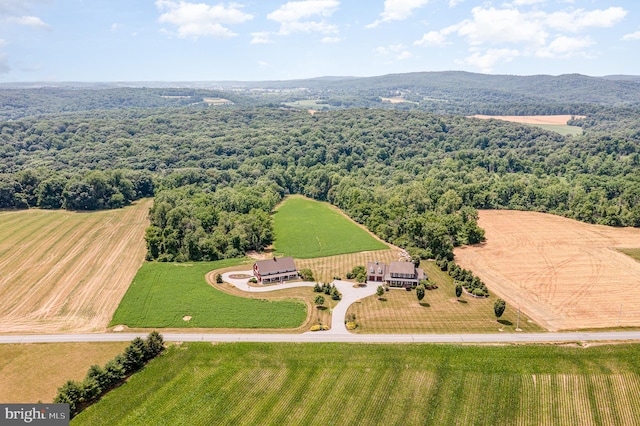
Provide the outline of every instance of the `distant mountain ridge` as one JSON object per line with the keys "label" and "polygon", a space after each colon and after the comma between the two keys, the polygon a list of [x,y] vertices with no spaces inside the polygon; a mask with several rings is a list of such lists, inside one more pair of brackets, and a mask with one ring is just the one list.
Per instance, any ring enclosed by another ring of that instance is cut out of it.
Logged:
{"label": "distant mountain ridge", "polygon": [[[640,76],[618,75],[595,77],[578,74],[517,76],[513,75],[492,75],[458,71],[438,72],[416,72],[369,77],[327,76],[305,79],[274,81],[214,81],[184,82],[8,83],[0,84],[0,120],[51,113],[126,108],[148,108],[186,106],[200,103],[205,96],[218,96],[230,99],[238,106],[286,106],[304,101],[318,101],[317,109],[328,109],[358,107],[408,109],[415,108],[431,112],[457,115],[482,114],[528,115],[533,114],[582,114],[603,107],[640,107]],[[185,94],[189,99],[170,99]],[[393,97],[399,102],[384,102]]]}

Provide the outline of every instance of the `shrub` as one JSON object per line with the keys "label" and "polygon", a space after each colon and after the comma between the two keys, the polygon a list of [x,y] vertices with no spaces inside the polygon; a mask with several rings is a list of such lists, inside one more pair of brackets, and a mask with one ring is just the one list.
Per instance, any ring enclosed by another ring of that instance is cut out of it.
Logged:
{"label": "shrub", "polygon": [[338,276],[333,276],[333,280],[342,280],[342,278]]}
{"label": "shrub", "polygon": [[497,299],[495,303],[494,304],[494,312],[497,318],[500,318],[503,314],[506,308],[506,302],[502,299]]}
{"label": "shrub", "polygon": [[472,290],[472,295],[477,296],[485,296],[485,294],[481,289],[477,288]]}
{"label": "shrub", "polygon": [[326,329],[320,324],[316,324],[312,326],[311,325],[310,331],[320,331]]}
{"label": "shrub", "polygon": [[321,287],[320,283],[316,283],[314,286],[314,292],[319,293],[323,292],[322,285]]}
{"label": "shrub", "polygon": [[216,274],[216,283],[218,284],[222,284],[223,282],[223,280],[221,274],[217,273],[219,274]]}
{"label": "shrub", "polygon": [[299,273],[300,277],[305,281],[314,281],[314,277],[313,272],[310,268],[304,268],[299,271]]}
{"label": "shrub", "polygon": [[258,282],[256,277],[253,277],[249,279],[249,282],[252,283],[257,284],[257,282]]}
{"label": "shrub", "polygon": [[321,306],[319,305],[324,305],[325,301],[325,298],[321,295],[317,295],[314,300],[315,304]]}
{"label": "shrub", "polygon": [[349,330],[353,330],[357,328],[357,324],[354,322],[347,322],[346,324],[346,328]]}
{"label": "shrub", "polygon": [[341,295],[337,288],[335,287],[333,287],[331,291],[331,296],[333,300],[341,300]]}

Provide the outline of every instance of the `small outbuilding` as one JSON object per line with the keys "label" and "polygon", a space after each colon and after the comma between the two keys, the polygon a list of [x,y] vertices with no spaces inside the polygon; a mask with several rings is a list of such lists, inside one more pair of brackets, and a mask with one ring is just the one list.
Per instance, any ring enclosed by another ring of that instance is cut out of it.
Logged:
{"label": "small outbuilding", "polygon": [[272,259],[259,261],[255,262],[253,266],[253,273],[258,282],[265,284],[277,282],[283,282],[289,280],[297,279],[299,275],[294,261],[292,257],[277,258],[273,257]]}

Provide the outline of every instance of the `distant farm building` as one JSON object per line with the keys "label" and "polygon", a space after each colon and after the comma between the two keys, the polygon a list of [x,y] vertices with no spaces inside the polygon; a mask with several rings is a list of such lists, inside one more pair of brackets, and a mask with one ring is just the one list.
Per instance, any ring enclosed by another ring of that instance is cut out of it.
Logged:
{"label": "distant farm building", "polygon": [[368,282],[377,282],[384,283],[392,287],[415,288],[421,280],[427,279],[424,269],[416,268],[412,262],[394,261],[388,265],[380,262],[368,262],[366,269]]}
{"label": "distant farm building", "polygon": [[292,257],[277,258],[273,257],[272,259],[259,261],[255,262],[253,266],[253,271],[254,275],[258,281],[264,284],[276,282],[281,282],[298,278],[298,274],[295,263]]}

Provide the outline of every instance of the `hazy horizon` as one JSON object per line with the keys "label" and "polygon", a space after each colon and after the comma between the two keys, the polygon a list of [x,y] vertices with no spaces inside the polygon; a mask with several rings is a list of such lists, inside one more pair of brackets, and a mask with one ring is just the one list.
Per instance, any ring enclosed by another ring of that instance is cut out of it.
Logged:
{"label": "hazy horizon", "polygon": [[148,0],[137,2],[107,0],[3,0],[0,6],[0,83],[41,82],[132,82],[265,81],[316,78],[323,76],[368,77],[399,73],[456,70],[497,75],[556,75],[577,73],[590,76],[633,75],[637,72],[635,56],[640,44],[640,3],[617,0],[590,2],[567,0],[315,0],[287,1],[281,0],[222,2],[215,0]]}

